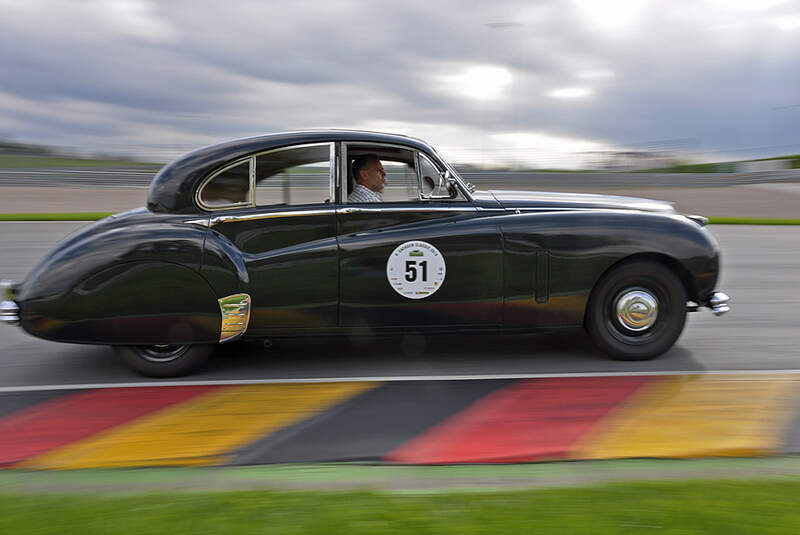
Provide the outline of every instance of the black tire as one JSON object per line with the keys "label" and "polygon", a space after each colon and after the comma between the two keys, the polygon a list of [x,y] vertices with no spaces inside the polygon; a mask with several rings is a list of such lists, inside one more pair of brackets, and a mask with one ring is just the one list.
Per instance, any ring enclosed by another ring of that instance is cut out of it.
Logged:
{"label": "black tire", "polygon": [[182,376],[192,373],[202,366],[214,350],[215,346],[207,344],[193,345],[165,345],[141,346],[115,346],[115,350],[125,364],[142,375],[161,378]]}
{"label": "black tire", "polygon": [[618,266],[603,276],[592,291],[587,309],[585,325],[590,337],[599,349],[617,360],[647,360],[657,357],[672,347],[682,332],[686,319],[687,294],[682,282],[669,268],[652,261],[632,261]]}

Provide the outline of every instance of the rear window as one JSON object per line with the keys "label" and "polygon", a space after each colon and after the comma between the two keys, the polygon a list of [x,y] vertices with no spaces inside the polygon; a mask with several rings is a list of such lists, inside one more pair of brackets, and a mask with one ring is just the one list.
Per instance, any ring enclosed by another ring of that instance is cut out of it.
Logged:
{"label": "rear window", "polygon": [[214,209],[252,205],[250,185],[250,172],[251,158],[244,161],[230,166],[218,172],[202,187],[199,197],[200,204],[205,208]]}

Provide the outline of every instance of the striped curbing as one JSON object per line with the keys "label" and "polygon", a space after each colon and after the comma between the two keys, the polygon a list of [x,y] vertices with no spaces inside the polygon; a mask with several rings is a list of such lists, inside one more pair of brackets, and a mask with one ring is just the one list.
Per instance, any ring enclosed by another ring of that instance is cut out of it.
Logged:
{"label": "striped curbing", "polygon": [[779,453],[790,415],[794,409],[791,402],[799,383],[797,377],[788,376],[755,377],[751,376],[687,376],[666,378],[645,387],[628,401],[625,406],[608,417],[578,442],[569,457],[579,459],[603,459],[637,457],[686,458],[731,456],[754,457]]}
{"label": "striped curbing", "polygon": [[330,383],[309,385],[260,385],[223,388],[173,407],[149,415],[129,424],[51,451],[20,463],[20,467],[42,469],[67,469],[109,467],[218,465],[226,463],[226,454],[262,436],[306,418],[343,400],[375,386],[371,383]]}
{"label": "striped curbing", "polygon": [[378,462],[398,446],[481,399],[512,384],[510,380],[487,380],[483,381],[402,382],[386,383],[308,420],[265,437],[237,453],[230,464],[243,465],[274,463],[320,462]]}
{"label": "striped curbing", "polygon": [[543,379],[522,381],[486,397],[392,452],[386,457],[387,461],[409,464],[438,464],[472,462],[524,462],[565,458],[571,444],[606,414],[647,382],[650,378],[636,377],[618,377],[614,378],[599,378]]}
{"label": "striped curbing", "polygon": [[800,421],[800,375],[755,373],[718,374],[605,374],[558,377],[435,380],[365,381],[263,382],[259,384],[106,387],[95,390],[45,392],[41,389],[0,393],[0,464],[16,468],[59,469],[360,461],[402,464],[496,463],[565,459],[598,459],[644,457],[764,456],[796,451]]}
{"label": "striped curbing", "polygon": [[0,419],[0,435],[2,442],[0,449],[0,465],[22,465],[30,458],[74,443],[145,416],[150,413],[185,401],[217,388],[208,386],[165,388],[152,387],[112,390],[101,390],[72,393],[24,408]]}

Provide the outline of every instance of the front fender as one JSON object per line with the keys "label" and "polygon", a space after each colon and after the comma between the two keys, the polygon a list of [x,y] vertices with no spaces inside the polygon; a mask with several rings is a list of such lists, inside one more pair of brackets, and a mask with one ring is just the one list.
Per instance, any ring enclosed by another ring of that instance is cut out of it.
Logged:
{"label": "front fender", "polygon": [[719,272],[719,246],[708,231],[681,215],[608,210],[542,212],[500,216],[498,220],[504,236],[506,295],[505,321],[507,325],[532,325],[544,327],[581,324],[591,290],[602,275],[616,263],[637,255],[648,255],[669,259],[682,270],[681,277],[687,285],[690,299],[702,299],[713,291]]}

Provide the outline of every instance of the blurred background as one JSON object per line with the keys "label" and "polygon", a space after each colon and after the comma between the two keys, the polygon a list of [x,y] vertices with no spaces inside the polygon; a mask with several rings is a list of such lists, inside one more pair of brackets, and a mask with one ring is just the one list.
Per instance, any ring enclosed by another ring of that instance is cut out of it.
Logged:
{"label": "blurred background", "polygon": [[[37,168],[62,160],[63,168],[81,164],[69,158],[161,164],[189,150],[228,139],[287,130],[336,127],[404,133],[428,140],[462,170],[669,170],[725,172],[774,171],[800,167],[800,65],[795,57],[800,44],[800,3],[791,0],[674,2],[619,0],[404,2],[357,2],[345,0],[280,2],[231,2],[120,0],[51,2],[0,0],[0,161],[5,168]],[[683,170],[675,166],[704,163],[712,165]]]}
{"label": "blurred background", "polygon": [[793,0],[723,0],[660,2],[648,0],[458,1],[358,2],[346,0],[277,2],[152,1],[148,0],[0,1],[0,212],[120,211],[143,205],[150,180],[163,163],[198,147],[240,137],[311,128],[354,128],[405,134],[429,141],[468,179],[480,188],[563,190],[634,195],[674,201],[679,210],[711,216],[797,217],[800,204],[800,44],[800,2]]}

